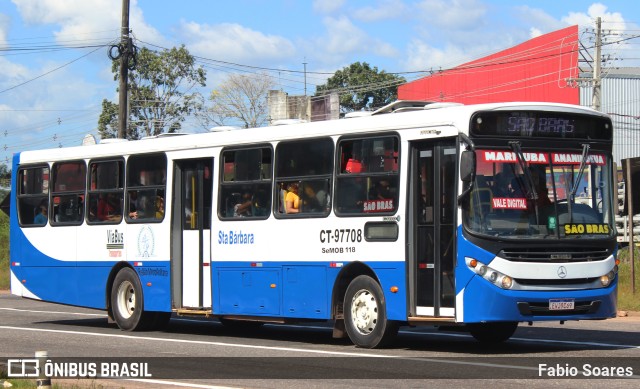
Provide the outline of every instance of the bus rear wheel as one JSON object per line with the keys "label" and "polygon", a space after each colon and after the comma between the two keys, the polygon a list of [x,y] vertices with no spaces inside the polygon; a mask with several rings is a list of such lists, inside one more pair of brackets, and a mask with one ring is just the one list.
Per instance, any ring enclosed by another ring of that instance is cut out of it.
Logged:
{"label": "bus rear wheel", "polygon": [[155,316],[149,312],[144,312],[143,307],[143,297],[141,284],[134,270],[130,268],[123,268],[117,274],[113,283],[110,298],[113,316],[119,328],[126,331],[142,330],[153,324]]}
{"label": "bus rear wheel", "polygon": [[355,278],[349,285],[346,291],[344,301],[344,320],[347,333],[352,342],[358,347],[367,348],[383,347],[391,342],[397,334],[398,330],[398,326],[396,322],[387,320],[386,313],[386,304],[382,290],[379,284],[369,276],[362,275]]}
{"label": "bus rear wheel", "polygon": [[472,323],[467,325],[470,333],[475,339],[482,343],[500,343],[509,339],[515,332],[519,322],[490,322],[488,323]]}

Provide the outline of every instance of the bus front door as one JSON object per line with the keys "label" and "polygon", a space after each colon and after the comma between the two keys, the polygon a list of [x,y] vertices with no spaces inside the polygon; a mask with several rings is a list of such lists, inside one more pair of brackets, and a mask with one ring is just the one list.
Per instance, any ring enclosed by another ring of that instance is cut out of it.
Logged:
{"label": "bus front door", "polygon": [[172,219],[172,300],[174,309],[188,308],[203,309],[210,309],[212,305],[211,300],[212,296],[210,263],[211,255],[211,222],[213,169],[213,158],[208,158],[176,161],[174,172]]}
{"label": "bus front door", "polygon": [[410,207],[407,215],[410,227],[409,240],[409,275],[411,289],[410,308],[411,314],[418,316],[441,317],[445,318],[454,316],[455,289],[454,282],[456,191],[456,140],[443,140],[436,142],[423,142],[412,144],[411,151],[410,192]]}

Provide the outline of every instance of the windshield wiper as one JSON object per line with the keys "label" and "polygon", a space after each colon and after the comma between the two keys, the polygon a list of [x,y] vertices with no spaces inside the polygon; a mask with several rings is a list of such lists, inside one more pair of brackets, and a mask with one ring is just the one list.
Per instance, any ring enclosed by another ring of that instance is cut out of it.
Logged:
{"label": "windshield wiper", "polygon": [[520,142],[518,141],[510,141],[509,144],[511,148],[515,154],[519,165],[523,173],[525,178],[524,183],[528,198],[535,200],[537,200],[538,196],[535,190],[534,191],[535,185],[532,176],[527,163],[522,152]]}
{"label": "windshield wiper", "polygon": [[540,218],[538,206],[538,194],[536,189],[536,184],[533,179],[531,172],[522,152],[521,145],[519,141],[510,141],[509,144],[512,149],[516,155],[519,164],[522,170],[525,177],[524,184],[525,182],[525,189],[527,192],[527,198],[531,199],[532,201],[535,213],[535,221],[538,226],[540,223]]}
{"label": "windshield wiper", "polygon": [[581,179],[587,164],[587,159],[589,155],[590,144],[582,144],[583,148],[581,162],[576,180],[575,179],[574,184],[570,194],[572,203],[575,199],[575,195],[579,186]]}

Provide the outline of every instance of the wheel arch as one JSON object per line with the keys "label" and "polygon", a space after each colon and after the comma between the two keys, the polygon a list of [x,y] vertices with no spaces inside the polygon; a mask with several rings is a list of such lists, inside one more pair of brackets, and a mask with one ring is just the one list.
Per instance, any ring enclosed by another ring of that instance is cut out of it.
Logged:
{"label": "wheel arch", "polygon": [[357,277],[361,275],[366,275],[370,277],[380,284],[380,280],[373,269],[367,265],[361,262],[352,262],[343,268],[338,275],[334,284],[332,292],[332,299],[331,303],[332,311],[332,319],[336,319],[343,320],[343,302],[346,291],[350,283]]}

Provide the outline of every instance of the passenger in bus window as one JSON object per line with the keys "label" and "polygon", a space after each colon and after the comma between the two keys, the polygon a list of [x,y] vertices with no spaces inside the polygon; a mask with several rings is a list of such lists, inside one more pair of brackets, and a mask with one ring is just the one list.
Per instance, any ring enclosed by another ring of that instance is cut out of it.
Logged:
{"label": "passenger in bus window", "polygon": [[156,219],[163,219],[164,215],[164,200],[162,196],[157,196],[155,202],[155,207],[156,211],[155,216]]}
{"label": "passenger in bus window", "polygon": [[40,204],[38,209],[39,213],[35,216],[34,220],[34,224],[43,225],[47,224],[47,218],[48,220],[47,213],[48,208],[47,205],[46,200],[43,200]]}
{"label": "passenger in bus window", "polygon": [[138,192],[136,191],[130,191],[129,194],[129,212],[128,214],[130,219],[137,219],[138,217]]}
{"label": "passenger in bus window", "polygon": [[534,184],[535,188],[534,189],[536,193],[536,204],[541,207],[545,207],[552,204],[548,194],[548,189],[546,185],[546,176],[545,172],[538,169],[532,169],[532,180]]}
{"label": "passenger in bus window", "polygon": [[97,216],[98,220],[103,221],[113,221],[115,222],[120,221],[121,217],[120,207],[118,199],[111,193],[101,196],[98,202],[97,212]]}
{"label": "passenger in bus window", "polygon": [[292,213],[299,213],[299,208],[300,198],[298,194],[298,182],[288,183],[287,190],[284,200],[285,208],[285,213],[289,214]]}
{"label": "passenger in bus window", "polygon": [[371,188],[369,192],[369,200],[378,200],[391,199],[392,197],[390,184],[388,180],[382,179],[377,182],[374,187]]}
{"label": "passenger in bus window", "polygon": [[234,205],[233,210],[233,217],[247,217],[251,216],[252,198],[252,194],[246,191],[238,200],[238,202]]}
{"label": "passenger in bus window", "polygon": [[505,197],[509,197],[509,180],[504,173],[498,172],[494,177],[492,182],[492,186],[491,186],[493,197],[501,198]]}
{"label": "passenger in bus window", "polygon": [[336,205],[339,212],[346,213],[360,213],[363,209],[364,200],[366,200],[367,193],[365,185],[366,181],[362,178],[343,180],[339,182],[335,192]]}
{"label": "passenger in bus window", "polygon": [[306,183],[303,185],[304,189],[303,204],[303,210],[306,212],[323,212],[327,210],[328,202],[328,197],[327,193],[322,186],[322,184],[318,185],[317,180],[316,183]]}

